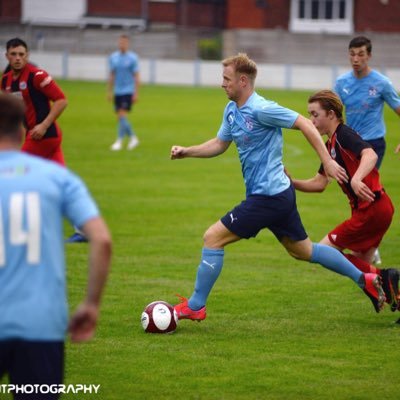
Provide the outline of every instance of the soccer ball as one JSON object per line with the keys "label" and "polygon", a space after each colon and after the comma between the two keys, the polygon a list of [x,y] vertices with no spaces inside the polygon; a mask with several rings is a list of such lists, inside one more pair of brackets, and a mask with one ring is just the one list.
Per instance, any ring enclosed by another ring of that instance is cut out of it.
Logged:
{"label": "soccer ball", "polygon": [[146,306],[142,314],[141,319],[141,323],[143,328],[145,332],[150,333],[171,333],[175,331],[177,327],[178,319],[177,314],[172,305],[164,301],[154,301]]}

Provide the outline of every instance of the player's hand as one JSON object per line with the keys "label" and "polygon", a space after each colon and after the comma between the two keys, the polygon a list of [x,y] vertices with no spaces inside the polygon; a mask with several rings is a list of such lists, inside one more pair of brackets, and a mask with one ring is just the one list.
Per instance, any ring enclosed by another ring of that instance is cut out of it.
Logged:
{"label": "player's hand", "polygon": [[98,315],[99,311],[98,306],[91,304],[86,303],[82,303],[75,312],[70,319],[68,329],[70,336],[72,342],[81,342],[90,340],[94,335],[97,323]]}
{"label": "player's hand", "polygon": [[138,101],[138,95],[139,94],[135,93],[132,95],[132,104],[137,103]]}
{"label": "player's hand", "polygon": [[171,147],[171,152],[170,156],[171,160],[184,158],[186,156],[185,153],[186,148],[181,146],[177,146],[175,145]]}
{"label": "player's hand", "polygon": [[324,169],[327,176],[332,178],[339,182],[339,183],[343,183],[348,182],[348,176],[344,168],[340,166],[337,162],[332,159],[325,164],[324,165]]}
{"label": "player's hand", "polygon": [[352,179],[350,184],[354,192],[357,196],[361,200],[369,202],[373,202],[375,198],[375,194],[374,193],[365,183],[360,180],[356,180]]}
{"label": "player's hand", "polygon": [[395,153],[399,153],[400,151],[400,144],[398,144],[395,149]]}
{"label": "player's hand", "polygon": [[38,124],[31,130],[28,133],[34,141],[35,140],[41,140],[45,134],[47,130],[47,128],[42,124]]}

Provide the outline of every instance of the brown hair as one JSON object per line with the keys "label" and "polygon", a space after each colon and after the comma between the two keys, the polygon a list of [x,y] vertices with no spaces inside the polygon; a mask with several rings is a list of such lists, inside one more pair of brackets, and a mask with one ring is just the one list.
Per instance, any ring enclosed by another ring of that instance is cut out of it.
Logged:
{"label": "brown hair", "polygon": [[16,140],[21,129],[24,119],[25,111],[25,107],[23,101],[15,96],[11,94],[5,93],[0,93],[0,137],[15,137]]}
{"label": "brown hair", "polygon": [[344,123],[343,114],[343,105],[337,94],[330,90],[321,90],[310,96],[308,100],[308,104],[318,102],[323,110],[327,111],[325,112],[333,111],[338,119],[339,119],[341,123]]}
{"label": "brown hair", "polygon": [[232,65],[237,73],[247,75],[254,84],[255,79],[257,75],[257,65],[253,60],[248,57],[246,53],[239,53],[235,56],[232,56],[227,58],[222,61],[222,65],[225,67]]}

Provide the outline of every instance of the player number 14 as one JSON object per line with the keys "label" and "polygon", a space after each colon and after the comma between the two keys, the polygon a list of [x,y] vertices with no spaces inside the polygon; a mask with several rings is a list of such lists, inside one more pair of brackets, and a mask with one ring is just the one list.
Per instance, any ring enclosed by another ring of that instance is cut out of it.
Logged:
{"label": "player number 14", "polygon": [[[30,264],[38,264],[40,259],[40,238],[41,226],[40,203],[39,193],[35,192],[29,192],[27,193],[17,192],[10,195],[8,206],[3,207],[0,197],[0,268],[5,266],[7,258],[6,249],[11,250],[13,246],[26,245],[26,261]],[[9,227],[8,232],[6,231],[3,216],[3,212],[8,213]],[[26,223],[24,228],[24,215]]]}

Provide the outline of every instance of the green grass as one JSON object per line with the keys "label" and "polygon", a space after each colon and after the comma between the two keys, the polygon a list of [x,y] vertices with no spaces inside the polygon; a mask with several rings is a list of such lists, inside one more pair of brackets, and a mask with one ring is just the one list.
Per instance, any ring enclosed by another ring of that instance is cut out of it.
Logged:
{"label": "green grass", "polygon": [[[66,344],[66,384],[101,384],[99,395],[65,395],[63,399],[97,399],[114,400],[143,399],[211,400],[254,399],[290,400],[307,399],[396,399],[400,390],[398,341],[400,326],[393,323],[400,315],[386,310],[376,315],[369,301],[353,282],[315,265],[300,262],[290,258],[269,231],[261,232],[257,238],[226,247],[225,267],[207,303],[208,317],[202,324],[182,320],[173,336],[144,334],[140,324],[141,312],[147,303],[159,299],[175,303],[175,292],[187,296],[191,294],[202,245],[203,231],[244,197],[244,186],[234,145],[222,156],[212,159],[168,160],[172,144],[188,145],[204,141],[216,135],[227,99],[222,89],[143,86],[139,102],[130,116],[142,143],[134,151],[110,152],[109,147],[115,138],[115,117],[110,103],[105,100],[105,83],[60,82],[69,99],[69,105],[61,120],[64,136],[63,146],[68,166],[83,177],[96,199],[113,234],[114,250],[112,269],[103,301],[101,318],[95,339],[84,345]],[[324,194],[298,194],[298,205],[310,237],[317,242],[333,227],[349,215],[348,201],[334,182]],[[306,178],[315,175],[320,163],[300,132],[287,131],[285,135],[285,164],[293,176]],[[387,109],[388,148],[382,169],[382,179],[396,206],[400,200],[398,177],[399,159],[392,151],[399,140],[397,116]],[[71,311],[84,296],[86,281],[86,245],[67,245],[68,279]],[[397,265],[400,256],[398,214],[380,247],[385,265]],[[262,94],[306,115],[307,92],[263,91]],[[73,231],[66,223],[66,236]]]}

